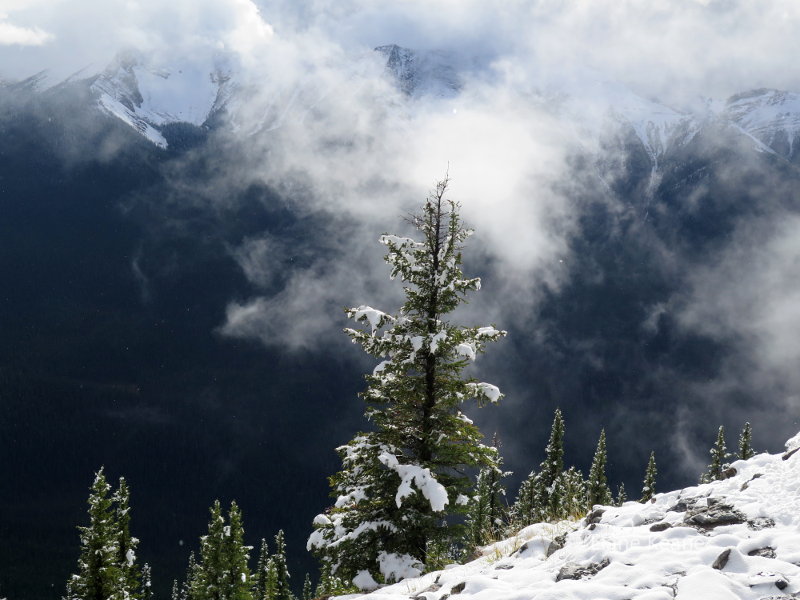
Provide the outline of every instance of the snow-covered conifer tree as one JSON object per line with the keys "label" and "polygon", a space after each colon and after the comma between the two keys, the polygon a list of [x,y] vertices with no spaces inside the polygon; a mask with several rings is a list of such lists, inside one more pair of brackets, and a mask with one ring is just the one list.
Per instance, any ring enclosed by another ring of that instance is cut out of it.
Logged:
{"label": "snow-covered conifer tree", "polygon": [[543,516],[542,508],[538,503],[541,493],[539,490],[542,484],[541,476],[533,470],[521,484],[516,497],[515,501],[510,510],[510,525],[512,533],[526,526],[542,520]]}
{"label": "snow-covered conifer tree", "polygon": [[218,499],[210,509],[211,517],[208,528],[208,534],[201,538],[200,560],[195,567],[190,586],[190,593],[192,600],[252,600],[250,573],[247,565],[250,547],[243,545],[243,529],[241,513],[236,503],[232,501],[228,516],[227,526]]}
{"label": "snow-covered conifer tree", "polygon": [[229,591],[225,596],[226,600],[252,600],[252,586],[250,570],[248,564],[251,547],[244,544],[244,530],[242,513],[236,502],[232,502],[229,509],[228,518],[229,523],[224,542],[224,551],[228,573]]}
{"label": "snow-covered conifer tree", "polygon": [[556,519],[563,519],[571,517],[582,516],[585,512],[586,494],[587,488],[582,473],[572,465],[568,470],[564,471],[557,479],[555,483],[560,491],[560,502],[557,508],[557,513],[552,517]]}
{"label": "snow-covered conifer tree", "polygon": [[140,596],[141,600],[153,600],[154,596],[152,588],[152,582],[151,569],[148,563],[145,563],[142,568],[141,577],[141,592]]}
{"label": "snow-covered conifer tree", "polygon": [[190,551],[185,579],[180,588],[180,592],[179,596],[180,600],[193,600],[192,591],[192,583],[197,573],[198,567],[196,560],[194,551]]}
{"label": "snow-covered conifer tree", "polygon": [[618,487],[615,503],[616,506],[622,506],[627,500],[627,496],[625,488],[624,483],[620,483]]}
{"label": "snow-covered conifer tree", "polygon": [[291,600],[293,598],[289,582],[290,576],[287,564],[284,532],[280,529],[275,538],[275,552],[272,556],[272,561],[274,565],[276,574],[275,595],[269,600]]}
{"label": "snow-covered conifer tree", "polygon": [[[81,553],[78,564],[78,573],[71,576],[67,586],[66,600],[127,600],[140,597],[138,583],[134,589],[130,587],[126,571],[132,562],[120,556],[120,541],[123,536],[119,520],[120,514],[115,508],[114,502],[119,500],[118,494],[109,497],[111,489],[101,468],[96,475],[90,490],[88,502],[89,526],[79,527],[81,546]],[[128,509],[126,487],[122,489],[125,496],[125,519],[122,524],[127,532]],[[132,539],[126,532],[128,543],[135,544]]]}
{"label": "snow-covered conifer tree", "polygon": [[711,458],[711,462],[708,466],[707,472],[700,477],[700,483],[708,483],[712,481],[721,480],[723,471],[728,467],[727,462],[728,455],[725,440],[724,426],[719,426],[718,433],[714,446],[709,451]]}
{"label": "snow-covered conifer tree", "polygon": [[113,496],[117,545],[117,557],[116,561],[119,566],[121,576],[123,580],[121,584],[126,590],[133,591],[137,597],[141,584],[142,574],[136,562],[136,549],[138,545],[138,539],[132,536],[130,532],[130,492],[125,478],[120,477],[118,487]]}
{"label": "snow-covered conifer tree", "polygon": [[308,573],[306,573],[303,586],[302,595],[302,600],[313,600],[313,588],[310,576]]}
{"label": "snow-covered conifer tree", "polygon": [[746,422],[739,439],[739,458],[742,460],[746,460],[755,455],[752,445],[752,429],[750,423]]}
{"label": "snow-covered conifer tree", "polygon": [[654,451],[652,451],[647,466],[642,491],[642,496],[640,502],[644,503],[652,499],[655,494],[656,477],[657,473],[656,463],[654,455]]}
{"label": "snow-covered conifer tree", "polygon": [[441,546],[460,537],[464,526],[450,516],[466,514],[472,483],[465,470],[497,465],[496,450],[481,444],[480,430],[459,410],[468,399],[477,399],[478,403],[497,402],[502,396],[496,386],[463,378],[461,372],[490,343],[506,334],[492,327],[461,327],[445,319],[465,298],[467,293],[480,288],[480,279],[464,277],[461,270],[461,247],[472,232],[462,225],[458,204],[445,198],[448,180],[439,182],[412,223],[421,235],[420,240],[384,234],[380,240],[386,247],[392,278],[401,278],[407,300],[395,315],[364,305],[346,311],[350,318],[366,327],[345,330],[352,340],[381,362],[367,378],[368,387],[361,395],[367,404],[366,416],[374,425],[374,431],[357,435],[353,441],[339,449],[344,468],[330,480],[336,503],[328,512],[316,517],[308,548],[329,564],[332,574],[347,578],[363,589],[418,574],[425,569],[430,544]]}
{"label": "snow-covered conifer tree", "polygon": [[253,594],[254,600],[265,600],[266,596],[266,587],[268,570],[270,557],[268,547],[266,540],[262,538],[260,546],[259,557],[257,563],[256,570],[253,576]]}
{"label": "snow-covered conifer tree", "polygon": [[612,504],[612,495],[607,482],[606,471],[607,456],[606,445],[606,435],[604,429],[601,432],[596,451],[591,466],[587,483],[587,510],[591,510],[592,506],[599,504],[602,505],[608,505]]}
{"label": "snow-covered conifer tree", "polygon": [[545,459],[540,466],[540,472],[542,484],[539,488],[541,496],[539,503],[544,507],[550,518],[559,518],[560,506],[563,500],[563,490],[561,486],[564,482],[563,478],[559,479],[564,469],[564,445],[565,425],[561,411],[558,407],[555,412],[549,440],[545,452]]}
{"label": "snow-covered conifer tree", "polygon": [[467,521],[469,536],[469,544],[475,547],[484,545],[490,541],[499,539],[505,523],[507,508],[505,500],[505,490],[502,480],[512,473],[501,470],[502,461],[500,458],[496,467],[486,467],[479,472],[476,483],[475,492],[470,505]]}

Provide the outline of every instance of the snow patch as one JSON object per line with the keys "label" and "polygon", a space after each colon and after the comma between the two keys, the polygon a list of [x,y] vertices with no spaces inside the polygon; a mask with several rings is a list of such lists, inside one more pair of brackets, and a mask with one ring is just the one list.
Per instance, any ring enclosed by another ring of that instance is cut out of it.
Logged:
{"label": "snow patch", "polygon": [[418,577],[422,572],[420,562],[409,555],[401,554],[382,552],[378,555],[379,568],[386,581],[399,581],[404,579]]}

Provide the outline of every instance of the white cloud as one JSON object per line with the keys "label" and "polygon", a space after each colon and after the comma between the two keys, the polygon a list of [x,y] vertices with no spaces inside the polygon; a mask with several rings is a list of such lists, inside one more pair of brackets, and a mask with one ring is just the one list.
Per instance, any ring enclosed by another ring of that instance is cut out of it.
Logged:
{"label": "white cloud", "polygon": [[2,14],[0,14],[0,46],[40,46],[52,40],[53,36],[49,33],[39,28],[29,28],[17,26],[4,20]]}

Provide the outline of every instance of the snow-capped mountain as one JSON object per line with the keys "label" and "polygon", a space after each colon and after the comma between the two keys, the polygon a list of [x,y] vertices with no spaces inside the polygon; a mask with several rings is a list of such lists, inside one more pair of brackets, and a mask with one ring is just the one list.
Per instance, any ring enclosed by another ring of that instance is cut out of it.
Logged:
{"label": "snow-capped mountain", "polygon": [[[752,138],[758,150],[773,152],[790,161],[800,160],[800,93],[762,89],[741,93],[724,102],[710,102],[707,110],[692,112],[676,109],[638,94],[623,84],[588,77],[546,85],[535,91],[531,98],[560,119],[584,146],[595,147],[614,137],[627,136],[639,142],[655,173],[668,153],[685,146],[709,123],[727,125]],[[209,60],[179,59],[168,65],[156,65],[135,51],[121,54],[101,73],[87,80],[93,97],[102,111],[122,121],[157,146],[164,148],[169,145],[161,130],[170,123],[187,123],[197,126],[207,125],[211,117],[227,110],[230,114],[229,125],[238,129],[243,121],[249,124],[245,131],[275,128],[291,113],[302,114],[304,100],[313,105],[324,93],[309,94],[305,89],[266,90],[262,97],[273,98],[258,127],[251,127],[253,119],[248,110],[248,93],[237,85],[236,76],[222,57]],[[443,51],[421,51],[390,44],[376,47],[373,51],[385,60],[385,71],[410,102],[456,98],[468,83],[455,56]],[[30,78],[32,88],[39,85],[41,77]]]}
{"label": "snow-capped mountain", "polygon": [[457,70],[453,64],[453,57],[448,53],[441,51],[427,51],[423,52],[401,47],[395,44],[376,47],[375,51],[386,58],[386,69],[395,80],[401,91],[410,96],[417,97],[425,96],[444,97],[452,97],[458,94],[462,86]]}
{"label": "snow-capped mountain", "polygon": [[169,69],[155,67],[148,64],[143,57],[131,52],[120,54],[108,68],[94,78],[90,88],[101,110],[119,119],[133,128],[157,146],[166,147],[167,143],[159,128],[170,123],[183,122],[199,126],[204,124],[215,112],[223,107],[231,93],[230,73],[221,67],[206,67],[190,62],[171,65]]}
{"label": "snow-capped mountain", "polygon": [[800,154],[800,94],[770,89],[759,89],[735,95],[728,100],[723,115],[732,122],[763,143],[781,156],[790,160],[796,159]]}
{"label": "snow-capped mountain", "polygon": [[481,557],[468,564],[406,580],[365,595],[347,596],[351,600],[443,600],[457,594],[460,599],[525,600],[771,600],[800,597],[800,434],[787,443],[787,454],[763,454],[731,464],[728,479],[658,495],[649,503],[628,502],[620,507],[597,507],[584,521],[533,525],[520,531],[516,536],[484,548]]}

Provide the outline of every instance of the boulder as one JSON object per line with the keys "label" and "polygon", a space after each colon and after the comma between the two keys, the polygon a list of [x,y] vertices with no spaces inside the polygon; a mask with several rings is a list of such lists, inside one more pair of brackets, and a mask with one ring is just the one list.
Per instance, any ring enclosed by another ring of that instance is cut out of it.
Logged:
{"label": "boulder", "polygon": [[610,560],[607,558],[598,563],[592,563],[585,566],[574,563],[568,564],[561,568],[556,578],[557,582],[567,579],[576,580],[593,576],[610,564]]}

